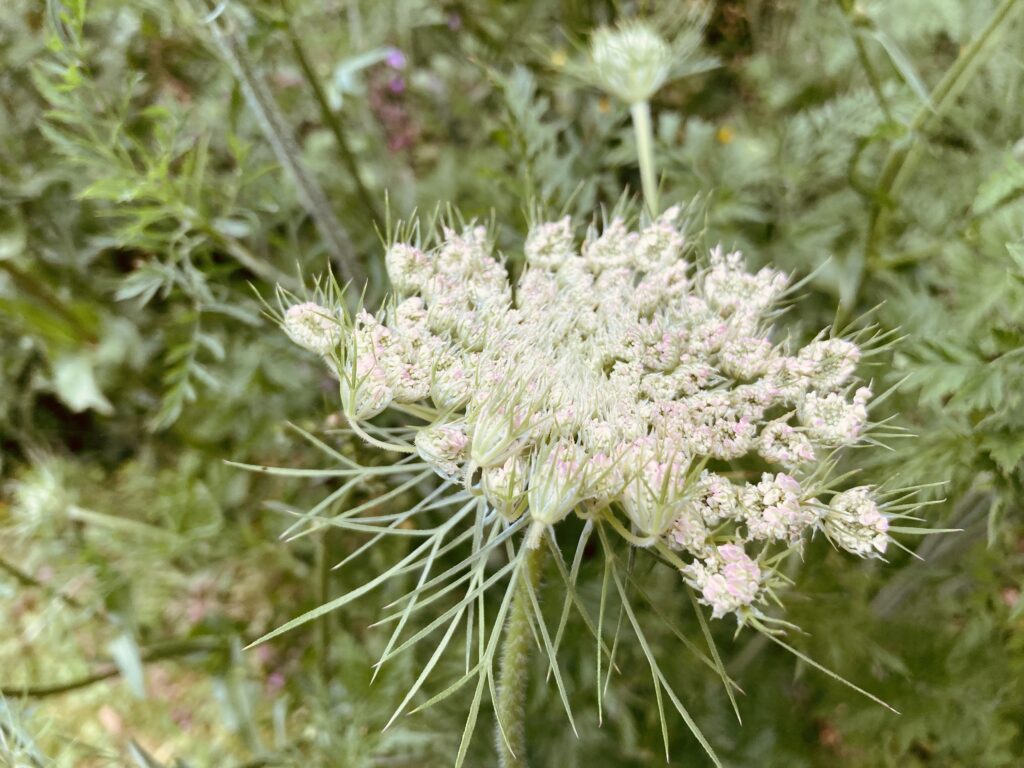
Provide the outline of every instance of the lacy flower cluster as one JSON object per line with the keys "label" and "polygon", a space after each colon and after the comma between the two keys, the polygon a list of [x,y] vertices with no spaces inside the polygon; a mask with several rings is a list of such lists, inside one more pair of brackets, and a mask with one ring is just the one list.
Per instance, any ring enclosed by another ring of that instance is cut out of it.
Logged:
{"label": "lacy flower cluster", "polygon": [[[381,448],[417,454],[445,479],[481,496],[510,521],[529,515],[527,542],[535,547],[550,528],[571,514],[602,518],[631,543],[665,553],[716,616],[754,616],[779,579],[778,563],[818,530],[837,546],[860,556],[881,556],[889,541],[887,515],[869,487],[834,493],[827,478],[835,450],[863,439],[871,390],[854,382],[861,351],[853,341],[822,336],[797,349],[774,326],[788,278],[776,270],[748,271],[740,253],[716,248],[699,265],[689,262],[676,208],[635,230],[619,217],[588,232],[580,245],[569,219],[535,225],[527,236],[519,279],[513,282],[484,227],[448,230],[431,250],[401,243],[390,246],[385,259],[395,296],[376,316],[312,302],[294,304],[284,313],[283,327],[295,342],[323,357],[339,380],[342,409],[354,431]],[[399,416],[403,428],[386,430],[367,421],[388,409]]]}

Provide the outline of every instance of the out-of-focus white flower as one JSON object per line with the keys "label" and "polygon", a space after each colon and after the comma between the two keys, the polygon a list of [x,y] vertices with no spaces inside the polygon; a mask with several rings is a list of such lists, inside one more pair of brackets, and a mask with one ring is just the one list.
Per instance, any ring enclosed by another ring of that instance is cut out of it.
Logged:
{"label": "out-of-focus white flower", "polygon": [[411,294],[423,289],[431,273],[431,265],[425,254],[418,248],[414,246],[400,243],[396,243],[389,248],[385,256],[386,267],[393,286],[398,293],[405,294]]}
{"label": "out-of-focus white flower", "polygon": [[574,255],[574,247],[571,220],[568,216],[556,222],[542,223],[532,229],[526,239],[524,249],[527,263],[545,270],[556,270],[570,257]]}
{"label": "out-of-focus white flower", "polygon": [[[599,235],[592,229],[582,247],[582,256],[588,268],[596,275],[603,270],[624,267],[632,262],[637,235],[629,231],[621,217],[611,221]],[[619,273],[617,282],[621,283],[625,273]],[[598,288],[609,288],[613,286],[607,283]]]}
{"label": "out-of-focus white flower", "polygon": [[602,27],[592,35],[590,52],[592,76],[600,87],[629,104],[647,101],[659,90],[669,77],[673,61],[672,49],[658,33],[644,22],[633,21],[620,24],[617,28]]}
{"label": "out-of-focus white flower", "polygon": [[637,269],[645,271],[657,271],[679,264],[685,243],[685,239],[678,229],[677,224],[681,212],[679,206],[672,206],[639,232],[634,245],[632,262]]}

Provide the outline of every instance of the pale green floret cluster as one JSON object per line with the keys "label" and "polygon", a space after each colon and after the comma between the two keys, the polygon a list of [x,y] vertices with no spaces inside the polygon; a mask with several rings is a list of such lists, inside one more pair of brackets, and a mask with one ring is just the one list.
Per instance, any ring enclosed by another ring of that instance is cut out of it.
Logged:
{"label": "pale green floret cluster", "polygon": [[634,21],[624,23],[616,27],[604,27],[594,33],[591,43],[591,66],[596,81],[603,89],[630,104],[647,101],[659,90],[669,77],[674,59],[672,48],[657,32],[644,22]]}
{"label": "pale green floret cluster", "polygon": [[[851,340],[821,337],[797,349],[773,325],[789,285],[786,275],[769,268],[749,272],[740,254],[715,247],[698,268],[685,257],[686,245],[675,208],[635,229],[616,217],[599,230],[592,226],[578,245],[570,219],[534,225],[525,241],[525,266],[514,285],[485,228],[446,229],[432,250],[397,242],[387,252],[386,263],[396,295],[377,315],[298,303],[284,313],[284,326],[294,341],[323,356],[339,379],[342,410],[355,431],[383,449],[416,454],[442,477],[487,504],[510,524],[526,516],[527,546],[536,547],[550,528],[572,514],[603,519],[632,544],[658,550],[677,566],[717,617],[734,613],[742,622],[771,591],[780,562],[819,529],[840,547],[862,556],[882,554],[888,541],[887,518],[867,487],[821,503],[835,449],[864,439],[870,388],[856,385],[854,375],[862,350]],[[386,432],[367,421],[389,407],[404,427]]]}

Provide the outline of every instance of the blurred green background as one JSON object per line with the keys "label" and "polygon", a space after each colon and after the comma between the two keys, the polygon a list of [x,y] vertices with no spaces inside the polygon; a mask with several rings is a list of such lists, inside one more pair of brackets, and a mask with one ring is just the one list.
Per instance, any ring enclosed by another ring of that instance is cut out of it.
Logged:
{"label": "blurred green background", "polygon": [[[0,764],[16,766],[444,766],[453,762],[467,703],[458,698],[380,731],[418,667],[412,657],[369,684],[370,669],[387,636],[367,628],[392,596],[385,590],[258,649],[242,652],[245,643],[301,612],[361,583],[400,553],[392,543],[339,572],[324,569],[364,543],[338,533],[285,545],[276,539],[289,522],[268,500],[302,507],[325,489],[236,471],[223,460],[315,467],[317,456],[287,423],[319,433],[335,425],[332,381],[261,315],[258,296],[326,268],[366,281],[371,305],[387,290],[379,234],[393,221],[451,202],[466,216],[495,221],[501,250],[516,260],[531,203],[587,218],[640,185],[627,109],[574,81],[567,72],[594,28],[622,17],[672,14],[671,4],[556,1],[288,0],[207,4],[186,0],[5,0],[0,19],[0,677]],[[809,632],[790,638],[797,647],[896,706],[895,716],[753,635],[714,622],[725,664],[744,691],[739,726],[716,676],[679,650],[667,631],[652,637],[688,707],[728,766],[1012,766],[1024,764],[1024,115],[1024,2],[984,0],[723,0],[709,7],[704,51],[720,60],[717,69],[669,84],[652,103],[663,200],[691,203],[702,240],[741,247],[751,261],[815,276],[789,318],[805,331],[864,314],[905,337],[867,376],[894,392],[880,409],[917,437],[861,453],[865,476],[937,483],[927,524],[964,530],[907,542],[923,559],[895,552],[888,563],[856,561],[815,543],[787,596],[787,617]],[[538,663],[530,699],[531,765],[644,766],[662,764],[660,726],[639,649],[625,647],[601,728],[597,725],[590,641],[577,626],[566,637],[562,658],[581,736],[574,737]],[[682,723],[676,722],[671,765],[710,764]],[[487,729],[473,741],[468,766],[496,766]],[[581,589],[599,590],[600,567],[584,560]],[[673,574],[654,572],[650,589],[672,595]],[[698,637],[682,605],[661,606]],[[371,498],[384,488],[367,481],[356,498]],[[355,455],[361,446],[335,438],[337,448]]]}

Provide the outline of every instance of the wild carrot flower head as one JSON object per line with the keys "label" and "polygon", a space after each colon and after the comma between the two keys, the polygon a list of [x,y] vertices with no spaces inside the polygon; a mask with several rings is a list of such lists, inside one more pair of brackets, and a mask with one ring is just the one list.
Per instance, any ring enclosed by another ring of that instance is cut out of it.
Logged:
{"label": "wild carrot flower head", "polygon": [[[749,271],[742,254],[717,246],[703,259],[687,247],[676,207],[636,229],[620,216],[588,228],[580,243],[569,218],[535,224],[525,240],[525,266],[514,284],[485,227],[444,228],[435,248],[400,242],[389,247],[385,260],[397,297],[376,316],[360,310],[351,321],[335,322],[340,309],[299,302],[284,313],[285,330],[300,344],[330,358],[339,378],[342,410],[365,434],[375,433],[366,420],[390,406],[402,415],[411,448],[441,476],[458,482],[512,520],[524,509],[533,526],[529,544],[538,545],[544,530],[576,511],[587,515],[597,507],[618,518],[633,544],[664,546],[690,559],[713,595],[727,572],[720,547],[794,548],[820,527],[842,547],[861,555],[884,551],[885,519],[872,515],[869,491],[835,497],[827,514],[822,514],[820,460],[835,447],[858,442],[867,427],[868,388],[850,385],[862,350],[850,339],[820,337],[796,348],[774,327],[774,308],[788,291],[788,276],[769,267]],[[734,601],[763,594],[754,588],[729,589]],[[713,601],[717,617],[731,604],[719,596]],[[628,29],[629,40],[653,34],[640,28]],[[744,468],[731,480],[723,473],[730,465]],[[650,39],[651,61],[656,60],[657,43]]]}
{"label": "wild carrot flower head", "polygon": [[[678,571],[681,589],[720,617],[774,636],[785,623],[764,611],[786,581],[779,567],[818,531],[836,546],[861,557],[881,557],[890,541],[889,521],[914,505],[881,501],[886,495],[866,486],[837,493],[832,476],[838,450],[871,438],[868,407],[873,392],[854,377],[871,331],[847,338],[825,331],[801,347],[781,325],[779,306],[794,291],[788,276],[770,267],[750,269],[741,253],[718,246],[703,254],[687,242],[676,207],[655,218],[636,223],[617,214],[580,232],[568,217],[531,226],[517,268],[510,271],[486,227],[443,227],[432,243],[405,237],[388,247],[385,260],[395,294],[377,313],[346,311],[339,290],[318,290],[315,304],[282,297],[279,318],[292,340],[321,356],[339,384],[340,408],[352,432],[382,450],[408,456],[392,465],[363,467],[333,452],[342,465],[324,476],[352,478],[334,493],[342,493],[364,472],[403,480],[396,490],[322,523],[324,502],[294,525],[331,525],[412,536],[421,543],[373,584],[422,567],[421,587],[407,599],[381,664],[414,641],[397,642],[422,590],[456,595],[456,604],[431,626],[451,622],[434,660],[455,635],[454,629],[487,588],[505,578],[509,584],[496,619],[499,627],[525,563],[542,545],[558,551],[555,532],[582,518],[578,558],[589,536],[596,532],[621,599],[628,600],[615,547],[639,547]],[[411,488],[432,489],[409,510],[360,518],[354,515]],[[459,566],[433,577],[434,557],[460,545],[473,549]],[[477,648],[482,686],[495,655],[495,642],[481,640]],[[511,556],[497,573],[486,570],[502,549]],[[418,514],[431,515],[422,525],[406,525]],[[271,635],[307,620],[302,616]],[[654,64],[659,46],[649,40]],[[398,712],[423,682],[420,678]]]}

